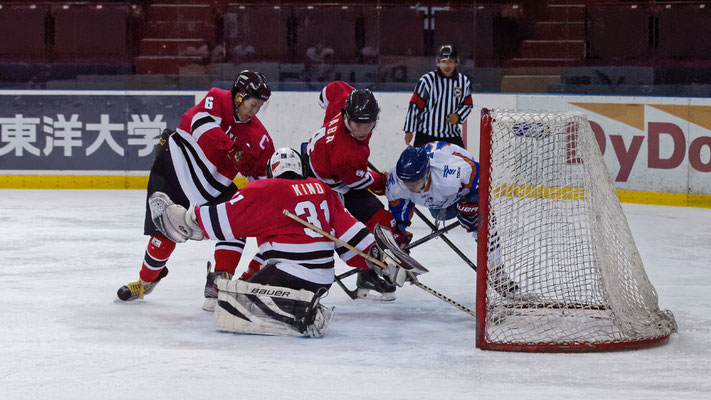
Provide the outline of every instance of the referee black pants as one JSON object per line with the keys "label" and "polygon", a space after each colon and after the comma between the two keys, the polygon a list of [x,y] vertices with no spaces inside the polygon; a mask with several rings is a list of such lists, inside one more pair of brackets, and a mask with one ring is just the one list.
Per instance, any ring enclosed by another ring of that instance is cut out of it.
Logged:
{"label": "referee black pants", "polygon": [[417,132],[415,135],[413,147],[420,147],[430,142],[437,141],[445,142],[457,145],[463,148],[465,148],[463,141],[461,136],[445,137],[437,137],[427,134],[423,132]]}

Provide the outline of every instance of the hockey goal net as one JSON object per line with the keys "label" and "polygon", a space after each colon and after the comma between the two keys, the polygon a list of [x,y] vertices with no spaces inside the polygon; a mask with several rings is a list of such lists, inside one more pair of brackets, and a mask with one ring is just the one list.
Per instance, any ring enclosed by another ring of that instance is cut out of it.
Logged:
{"label": "hockey goal net", "polygon": [[676,327],[673,313],[659,308],[656,292],[647,276],[595,137],[584,114],[575,112],[492,110],[481,118],[480,225],[478,236],[477,322],[477,347],[492,350],[519,351],[594,351],[644,347],[666,342]]}

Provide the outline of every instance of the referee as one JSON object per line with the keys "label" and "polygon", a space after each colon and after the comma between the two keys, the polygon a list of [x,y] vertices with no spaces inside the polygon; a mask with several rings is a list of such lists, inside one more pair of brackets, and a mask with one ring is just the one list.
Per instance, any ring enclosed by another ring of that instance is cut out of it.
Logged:
{"label": "referee", "polygon": [[455,70],[459,62],[458,52],[454,46],[446,44],[438,49],[436,61],[437,69],[422,76],[419,80],[409,104],[404,126],[406,144],[409,145],[415,135],[414,146],[419,147],[431,141],[442,141],[455,144],[464,147],[461,133],[460,124],[465,120],[472,110],[471,88],[469,78]]}

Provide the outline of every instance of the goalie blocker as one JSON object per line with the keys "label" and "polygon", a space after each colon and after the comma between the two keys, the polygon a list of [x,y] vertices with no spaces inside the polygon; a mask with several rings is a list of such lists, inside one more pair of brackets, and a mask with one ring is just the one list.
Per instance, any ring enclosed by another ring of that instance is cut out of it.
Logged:
{"label": "goalie blocker", "polygon": [[429,271],[408,254],[402,250],[390,230],[380,225],[376,225],[373,233],[377,244],[371,248],[371,255],[385,263],[385,267],[372,265],[373,263],[369,261],[369,266],[385,279],[391,283],[396,285],[402,287],[405,281],[417,282],[417,276]]}

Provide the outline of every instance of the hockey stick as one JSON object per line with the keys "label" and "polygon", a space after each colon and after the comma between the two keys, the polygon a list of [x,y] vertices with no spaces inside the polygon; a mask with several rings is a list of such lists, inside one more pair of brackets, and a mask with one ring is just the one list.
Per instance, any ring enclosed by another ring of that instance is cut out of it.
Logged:
{"label": "hockey stick", "polygon": [[[458,255],[462,258],[463,261],[475,271],[477,270],[476,265],[462,252],[445,236],[441,235],[442,240]],[[413,209],[416,215],[423,220],[428,227],[433,231],[437,231],[437,226],[430,221],[417,207],[413,205]],[[371,169],[376,172],[381,173],[369,160],[368,164]]]}
{"label": "hockey stick", "polygon": [[[329,239],[352,251],[384,269],[388,266],[383,262],[371,256],[343,241],[327,233],[321,229],[295,215],[284,209],[283,214]],[[465,307],[421,283],[412,280],[411,283],[440,299],[473,316],[476,315],[474,311]],[[352,291],[346,289],[344,285],[340,282],[340,286],[345,290],[348,295],[352,298],[351,293]]]}
{"label": "hockey stick", "polygon": [[[414,247],[433,239],[440,235],[453,229],[459,226],[459,222],[453,222],[452,224],[448,225],[441,229],[419,239],[405,246],[404,250],[409,250]],[[356,269],[351,269],[335,277],[336,281],[347,293],[351,292],[355,293],[355,290],[350,290],[346,289],[341,282],[341,279],[347,278],[352,275],[359,271]]]}
{"label": "hockey stick", "polygon": [[458,303],[436,291],[425,285],[419,282],[410,282],[413,284],[433,295],[463,311],[469,314],[474,317],[476,317],[475,311],[468,308]]}
{"label": "hockey stick", "polygon": [[407,250],[426,242],[436,237],[440,236],[449,231],[459,226],[459,222],[455,222],[451,224],[433,232],[405,246],[404,249]]}
{"label": "hockey stick", "polygon": [[388,269],[387,264],[380,260],[374,257],[367,254],[360,250],[337,238],[331,235],[319,228],[284,209],[283,214],[305,226],[329,239],[354,252],[382,269]]}

